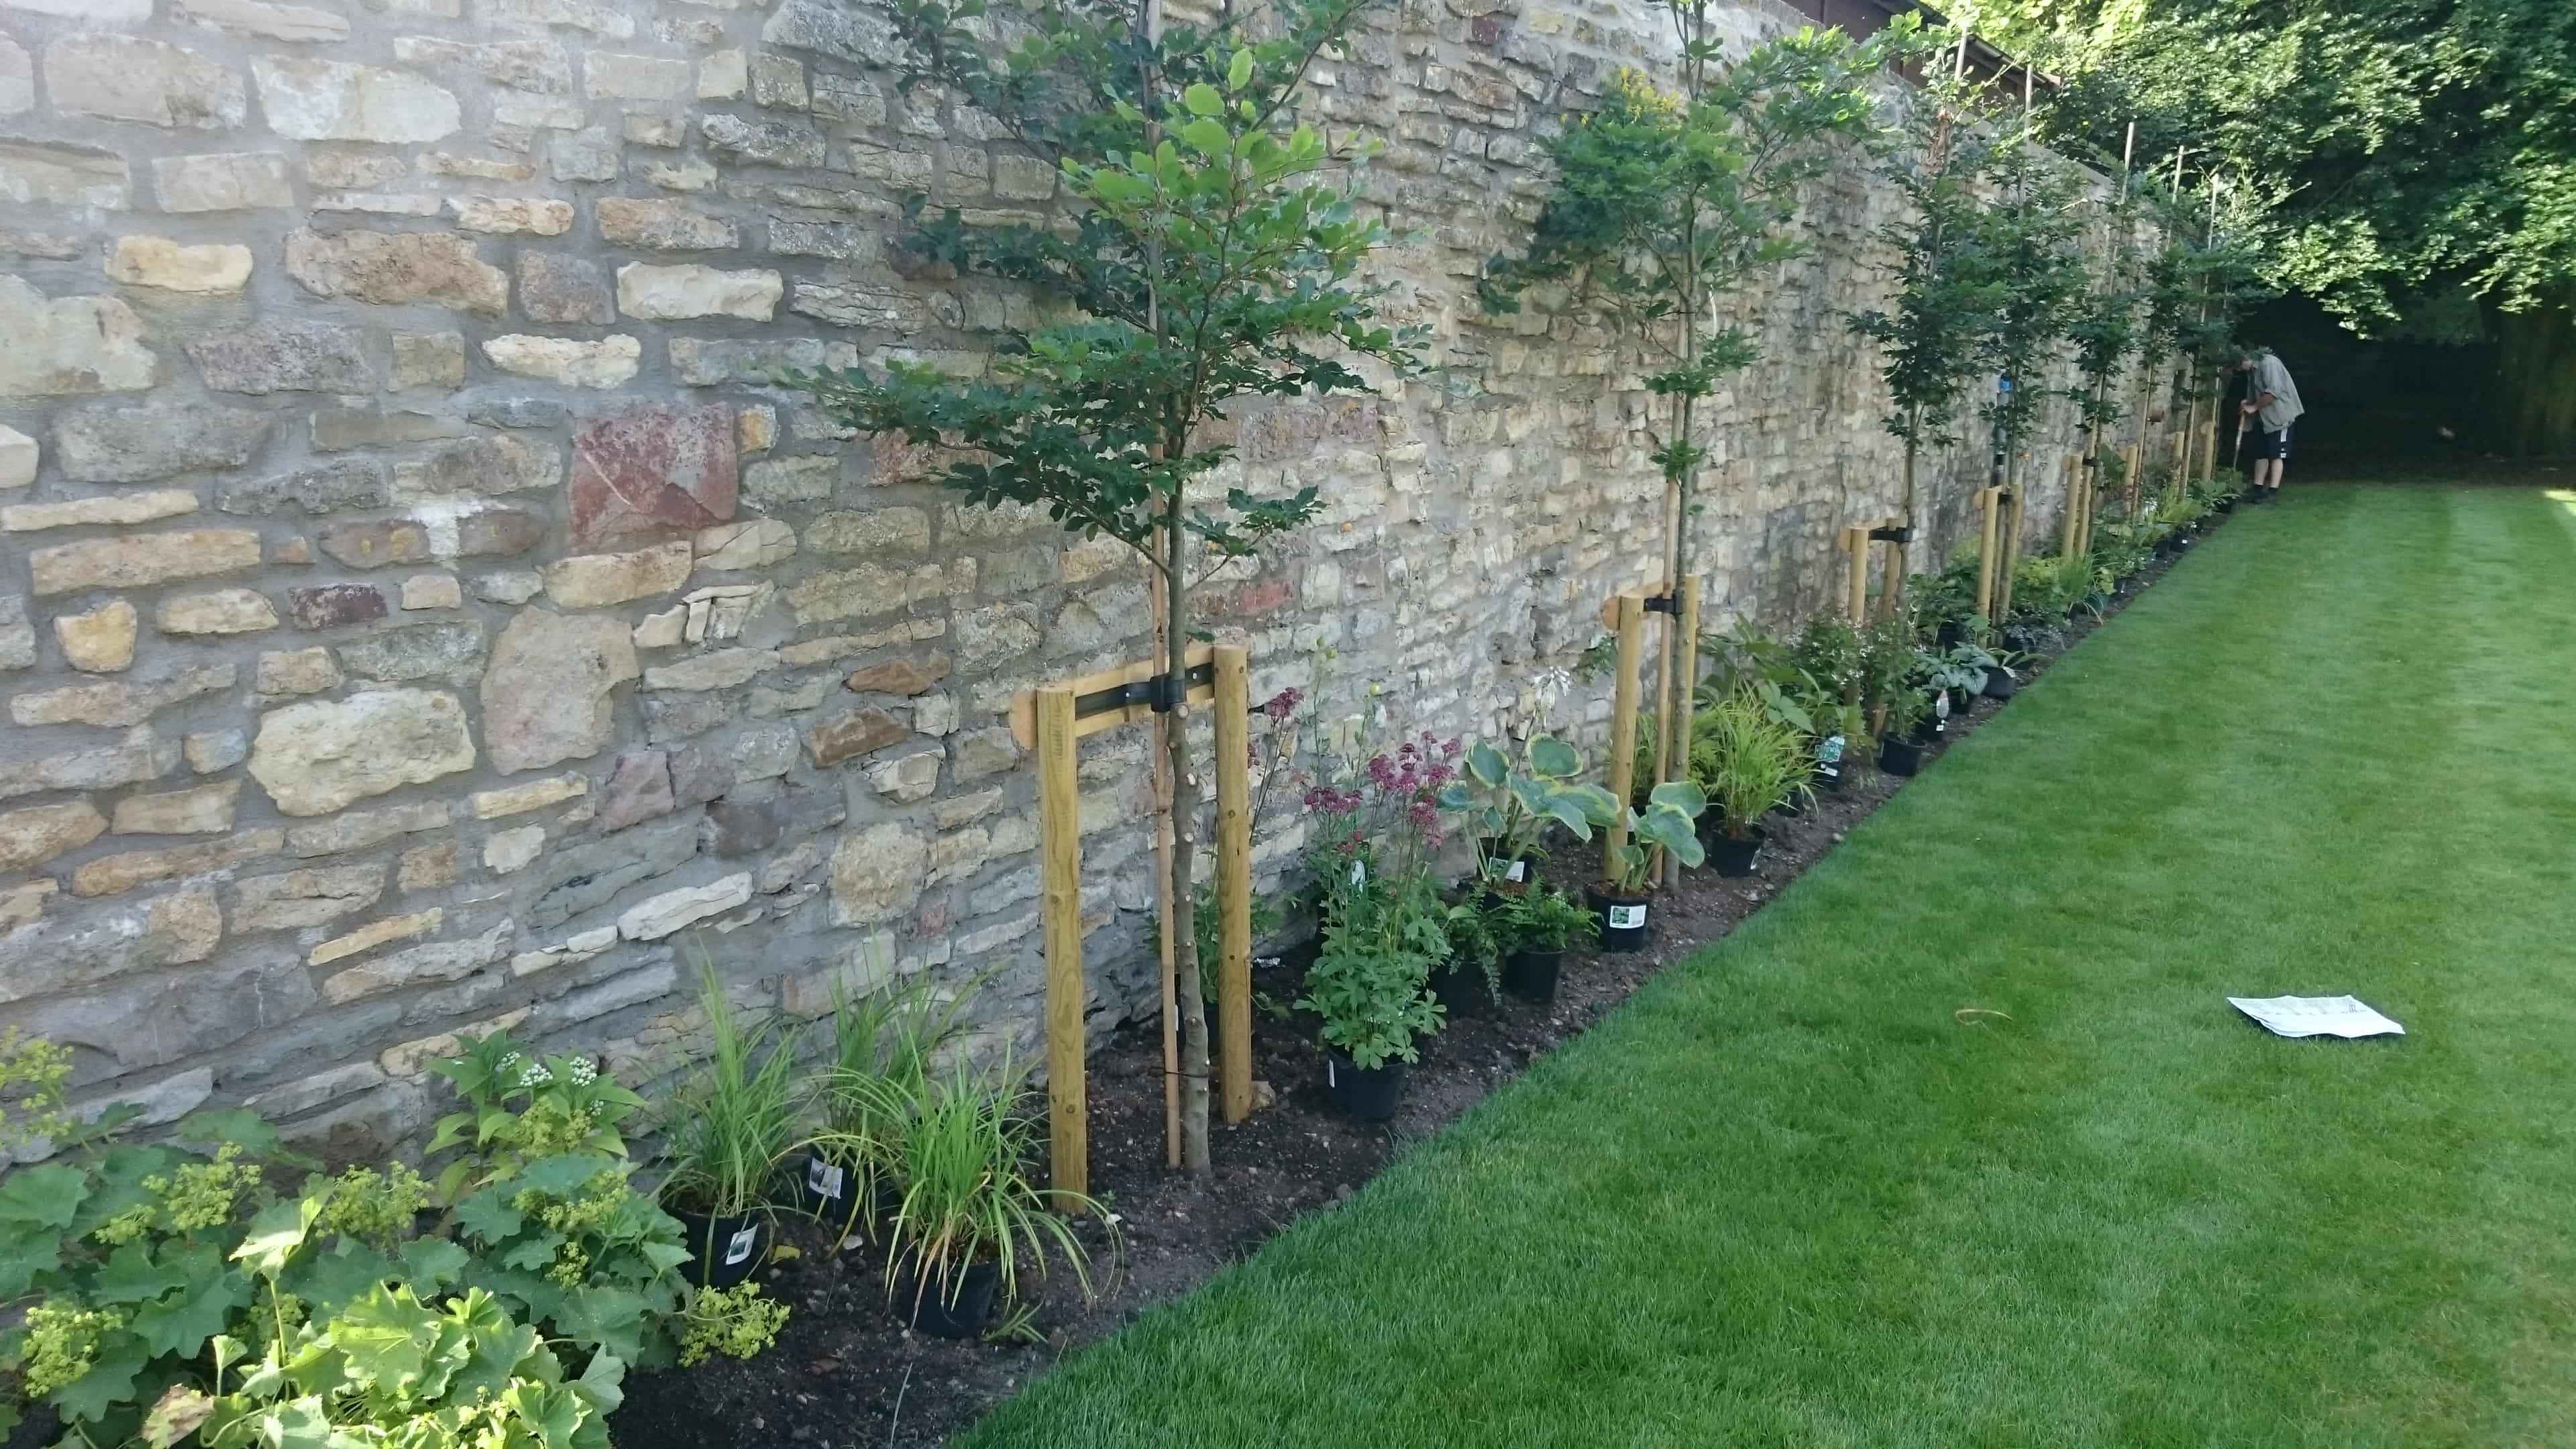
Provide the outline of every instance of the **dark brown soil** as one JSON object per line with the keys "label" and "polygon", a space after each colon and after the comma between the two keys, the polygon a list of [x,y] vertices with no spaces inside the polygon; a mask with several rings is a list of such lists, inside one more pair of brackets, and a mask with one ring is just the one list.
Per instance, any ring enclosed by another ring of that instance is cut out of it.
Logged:
{"label": "dark brown soil", "polygon": [[[1106,1336],[1151,1306],[1187,1292],[1306,1213],[1348,1196],[1412,1142],[1452,1122],[1546,1053],[1590,1027],[1658,972],[1726,934],[1826,852],[1906,781],[1880,773],[1820,800],[1806,815],[1774,821],[1755,877],[1735,881],[1693,871],[1676,894],[1657,899],[1655,940],[1639,954],[1569,953],[1553,1003],[1476,1000],[1430,1043],[1411,1075],[1402,1114],[1382,1127],[1356,1123],[1330,1107],[1319,1052],[1302,1026],[1256,1014],[1256,1077],[1277,1099],[1239,1126],[1212,1126],[1213,1178],[1202,1187],[1165,1167],[1159,1034],[1151,1024],[1123,1030],[1090,1064],[1092,1187],[1122,1222],[1124,1262],[1087,1307],[1065,1276],[1041,1288],[1030,1342],[951,1342],[904,1330],[886,1301],[882,1256],[869,1247],[834,1255],[822,1234],[793,1219],[786,1235],[803,1256],[769,1271],[770,1290],[796,1309],[776,1348],[757,1359],[634,1378],[611,1430],[621,1449],[723,1449],[746,1442],[784,1442],[819,1449],[904,1449],[938,1444],[1075,1348]],[[1597,876],[1596,850],[1553,857],[1545,874],[1566,883]],[[1295,959],[1257,974],[1256,988],[1275,1001],[1295,998]],[[1925,761],[1988,720],[2005,704],[1981,699]],[[2130,582],[2106,613],[2114,615],[2165,571],[2161,561]],[[2088,615],[2067,633],[2077,641],[2099,626]]]}

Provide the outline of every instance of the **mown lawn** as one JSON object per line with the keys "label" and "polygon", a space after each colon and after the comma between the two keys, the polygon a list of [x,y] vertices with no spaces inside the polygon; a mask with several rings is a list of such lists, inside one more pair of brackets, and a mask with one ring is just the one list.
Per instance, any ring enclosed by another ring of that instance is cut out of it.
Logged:
{"label": "mown lawn", "polygon": [[[2576,492],[2307,485],[2243,516],[1912,786],[1771,907],[1334,1211],[1053,1373],[962,1441],[996,1446],[1976,1446],[2576,1445]],[[2406,1023],[2404,1041],[2286,1042],[2237,1017],[2224,996],[2350,992]],[[2010,1016],[1963,1026],[1965,1006]]]}

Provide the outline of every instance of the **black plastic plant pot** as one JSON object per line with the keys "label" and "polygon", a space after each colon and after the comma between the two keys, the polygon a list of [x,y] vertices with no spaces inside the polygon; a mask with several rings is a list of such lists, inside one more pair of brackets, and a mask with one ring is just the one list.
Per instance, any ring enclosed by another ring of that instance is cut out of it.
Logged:
{"label": "black plastic plant pot", "polygon": [[1542,1003],[1552,1002],[1556,995],[1565,951],[1560,948],[1551,950],[1525,950],[1516,952],[1506,959],[1502,972],[1504,988],[1519,998]]}
{"label": "black plastic plant pot", "polygon": [[1427,984],[1431,993],[1452,1017],[1469,1013],[1489,996],[1488,984],[1481,968],[1471,963],[1463,965],[1446,965],[1429,976]]}
{"label": "black plastic plant pot", "polygon": [[683,1225],[685,1242],[693,1257],[682,1269],[691,1281],[705,1288],[730,1288],[750,1278],[767,1254],[768,1224],[760,1215],[713,1216],[674,1210],[672,1215]]}
{"label": "black plastic plant pot", "polygon": [[1910,739],[1914,744],[1928,746],[1943,738],[1945,722],[1937,715],[1928,714],[1912,728]]}
{"label": "black plastic plant pot", "polygon": [[1818,763],[1812,773],[1813,786],[1819,793],[1839,793],[1845,786],[1844,766],[1838,761],[1832,764]]}
{"label": "black plastic plant pot", "polygon": [[1375,1068],[1361,1069],[1339,1051],[1327,1054],[1327,1089],[1335,1106],[1345,1114],[1359,1121],[1380,1122],[1394,1118],[1401,1105],[1407,1081],[1407,1065],[1401,1058],[1391,1057]]}
{"label": "black plastic plant pot", "polygon": [[1913,776],[1920,770],[1923,760],[1923,746],[1891,735],[1880,738],[1879,767],[1888,773],[1900,776]]}
{"label": "black plastic plant pot", "polygon": [[800,1208],[825,1223],[838,1225],[850,1219],[857,1185],[855,1172],[822,1153],[809,1151],[795,1170],[795,1197]]}
{"label": "black plastic plant pot", "polygon": [[2017,694],[2018,684],[2012,675],[2001,667],[1987,671],[1983,692],[1984,697],[1996,700],[2009,700]]}
{"label": "black plastic plant pot", "polygon": [[981,1334],[992,1313],[1000,1285],[999,1264],[981,1261],[967,1266],[958,1280],[934,1279],[926,1284],[908,1273],[897,1282],[896,1308],[908,1327],[946,1339],[971,1339]]}
{"label": "black plastic plant pot", "polygon": [[1955,648],[1966,641],[1964,625],[1957,621],[1946,621],[1939,625],[1936,634],[1937,647],[1946,650]]}
{"label": "black plastic plant pot", "polygon": [[1762,833],[1757,830],[1750,838],[1740,839],[1722,835],[1711,845],[1708,858],[1720,877],[1741,878],[1755,875],[1765,841]]}
{"label": "black plastic plant pot", "polygon": [[1586,892],[1588,906],[1602,918],[1601,949],[1605,952],[1634,952],[1642,949],[1649,938],[1648,896],[1628,896],[1589,886]]}

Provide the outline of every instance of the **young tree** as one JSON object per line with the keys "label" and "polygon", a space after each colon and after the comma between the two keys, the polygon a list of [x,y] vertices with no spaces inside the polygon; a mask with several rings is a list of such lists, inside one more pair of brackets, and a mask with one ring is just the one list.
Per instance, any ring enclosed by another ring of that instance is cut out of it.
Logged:
{"label": "young tree", "polygon": [[2119,402],[2117,380],[2139,344],[2139,310],[2146,298],[2136,240],[2137,218],[2134,194],[2122,185],[2099,210],[2105,238],[2099,251],[2090,255],[2085,293],[2071,311],[2066,335],[2074,347],[2080,384],[2068,394],[2078,407],[2085,435],[2082,465],[2089,481],[2099,468],[2106,435],[2125,413]]}
{"label": "young tree", "polygon": [[[2055,391],[2042,380],[2055,363],[2087,281],[2081,246],[2083,191],[2079,172],[2044,151],[2025,126],[2006,133],[1994,152],[1989,172],[1997,203],[1985,213],[1983,251],[2003,287],[1982,351],[2002,381],[1981,412],[1991,431],[2001,487],[2016,494],[2029,486],[2018,474],[2018,456]],[[2019,530],[2010,529],[1999,542],[1997,613],[2009,608]]]}
{"label": "young tree", "polygon": [[[1242,399],[1367,390],[1367,362],[1401,375],[1418,367],[1421,333],[1378,324],[1379,288],[1358,279],[1359,266],[1388,234],[1352,203],[1351,172],[1371,147],[1300,122],[1293,104],[1314,57],[1343,38],[1366,0],[1286,0],[1154,34],[1155,0],[1038,0],[990,14],[983,0],[895,0],[904,84],[938,84],[984,110],[1057,168],[1070,213],[1058,221],[988,225],[912,202],[915,253],[963,272],[1034,284],[1074,309],[1066,319],[1003,334],[989,380],[961,380],[903,363],[794,377],[847,426],[942,450],[944,483],[977,504],[1036,504],[1066,530],[1123,541],[1150,564],[1166,610],[1167,675],[1180,678],[1193,637],[1192,587],[1201,577],[1307,522],[1322,506],[1314,487],[1267,499],[1234,488],[1217,500],[1201,482],[1232,450],[1206,435]],[[1207,1172],[1208,1042],[1191,889],[1201,800],[1181,690],[1164,732],[1174,834],[1167,881],[1181,1037],[1184,1166]]]}
{"label": "young tree", "polygon": [[[1908,142],[1887,152],[1880,171],[1905,201],[1905,212],[1877,233],[1889,254],[1892,295],[1886,306],[1854,313],[1848,320],[1853,330],[1879,344],[1880,369],[1893,403],[1884,425],[1903,445],[1903,527],[1909,536],[1917,525],[1919,456],[1927,448],[1957,443],[1960,399],[1971,378],[1980,373],[2009,289],[1990,249],[1994,230],[1987,221],[1989,174],[1997,143],[1968,110],[1966,93],[1953,81],[1928,86],[1908,113]],[[1888,617],[1902,616],[1901,588],[1910,542],[1898,542],[1891,580],[1900,581],[1881,605]]]}
{"label": "young tree", "polygon": [[[1727,62],[1712,0],[1653,0],[1671,19],[1681,51],[1675,91],[1667,92],[1636,71],[1620,72],[1596,113],[1574,117],[1546,146],[1558,176],[1524,256],[1490,262],[1479,291],[1490,312],[1511,314],[1530,287],[1565,283],[1606,313],[1659,364],[1645,381],[1663,411],[1651,454],[1666,482],[1663,564],[1665,590],[1697,569],[1698,474],[1710,455],[1702,413],[1724,378],[1759,361],[1759,344],[1745,327],[1720,321],[1720,300],[1756,273],[1802,254],[1808,243],[1793,231],[1802,188],[1830,170],[1843,150],[1875,142],[1881,128],[1874,80],[1917,31],[1910,16],[1863,44],[1836,30],[1803,29]],[[1659,677],[1659,777],[1687,758],[1669,742],[1686,738],[1698,651],[1666,631]]]}

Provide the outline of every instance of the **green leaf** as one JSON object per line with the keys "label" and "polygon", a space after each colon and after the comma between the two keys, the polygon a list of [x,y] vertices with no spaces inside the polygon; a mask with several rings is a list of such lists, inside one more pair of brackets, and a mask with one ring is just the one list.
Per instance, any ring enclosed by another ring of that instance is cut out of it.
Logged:
{"label": "green leaf", "polygon": [[1254,68],[1254,58],[1249,48],[1236,50],[1229,64],[1227,84],[1229,90],[1240,91],[1251,81]]}
{"label": "green leaf", "polygon": [[1499,749],[1484,741],[1478,741],[1470,746],[1466,754],[1465,762],[1468,773],[1481,784],[1493,788],[1502,786],[1510,773],[1508,760]]}
{"label": "green leaf", "polygon": [[58,1164],[19,1168],[0,1181],[0,1225],[24,1225],[42,1228],[64,1228],[72,1222],[90,1187],[84,1173]]}
{"label": "green leaf", "polygon": [[66,1420],[94,1423],[121,1409],[130,1412],[135,1380],[151,1357],[137,1336],[118,1331],[105,1337],[89,1371],[77,1380],[56,1390],[49,1398]]}
{"label": "green leaf", "polygon": [[404,1281],[415,1293],[427,1298],[456,1279],[469,1261],[469,1256],[462,1247],[444,1238],[419,1238],[403,1244],[397,1253]]}
{"label": "green leaf", "polygon": [[254,1217],[247,1235],[231,1255],[235,1260],[249,1263],[251,1272],[272,1278],[282,1272],[306,1240],[324,1205],[321,1199],[312,1195],[270,1204]]}
{"label": "green leaf", "polygon": [[175,1265],[168,1265],[156,1260],[145,1242],[129,1242],[115,1247],[90,1281],[88,1296],[98,1303],[113,1304],[149,1302],[183,1283],[186,1275]]}
{"label": "green leaf", "polygon": [[1542,736],[1530,741],[1528,753],[1531,773],[1553,780],[1565,780],[1581,773],[1583,763],[1581,754],[1570,745],[1552,737]]}
{"label": "green leaf", "polygon": [[524,1224],[524,1216],[508,1204],[513,1190],[507,1186],[494,1186],[483,1190],[464,1200],[456,1210],[457,1222],[466,1232],[487,1243],[496,1243],[518,1233]]}
{"label": "green leaf", "polygon": [[453,1399],[470,1400],[486,1393],[498,1394],[512,1381],[523,1361],[536,1351],[541,1341],[536,1328],[516,1323],[490,1295],[478,1290],[448,1304],[448,1319],[461,1330],[470,1351],[446,1390]]}
{"label": "green leaf", "polygon": [[1233,140],[1232,134],[1219,121],[1204,117],[1190,121],[1178,129],[1179,138],[1203,156],[1213,158],[1224,156],[1230,152]]}
{"label": "green leaf", "polygon": [[377,1251],[353,1239],[339,1238],[327,1249],[300,1257],[284,1278],[287,1289],[306,1302],[315,1321],[326,1321],[346,1305],[403,1275],[393,1262]]}
{"label": "green leaf", "polygon": [[1185,90],[1183,96],[1184,105],[1194,117],[1209,118],[1219,115],[1223,108],[1223,97],[1215,88],[1204,83],[1194,83]]}
{"label": "green leaf", "polygon": [[38,1276],[60,1268],[60,1251],[65,1237],[61,1232],[22,1225],[11,1229],[0,1229],[0,1302],[26,1293]]}
{"label": "green leaf", "polygon": [[556,1327],[576,1344],[613,1353],[630,1361],[641,1356],[644,1327],[645,1301],[641,1295],[629,1289],[591,1285],[569,1293],[562,1312],[555,1316]]}
{"label": "green leaf", "polygon": [[445,1327],[440,1316],[421,1304],[408,1290],[387,1290],[380,1287],[348,1304],[329,1325],[330,1338],[346,1361],[349,1379],[372,1393],[399,1393],[420,1383],[428,1372]]}
{"label": "green leaf", "polygon": [[278,1404],[259,1417],[260,1429],[257,1442],[261,1449],[347,1449],[347,1443],[333,1429],[322,1398],[304,1397]]}
{"label": "green leaf", "polygon": [[204,1392],[184,1385],[177,1385],[167,1392],[145,1416],[139,1436],[150,1449],[172,1449],[195,1433],[213,1412],[216,1401]]}
{"label": "green leaf", "polygon": [[155,1357],[195,1358],[208,1340],[221,1333],[236,1311],[247,1307],[253,1299],[249,1278],[237,1271],[228,1270],[211,1246],[186,1256],[193,1272],[180,1289],[161,1300],[136,1310],[130,1327]]}

